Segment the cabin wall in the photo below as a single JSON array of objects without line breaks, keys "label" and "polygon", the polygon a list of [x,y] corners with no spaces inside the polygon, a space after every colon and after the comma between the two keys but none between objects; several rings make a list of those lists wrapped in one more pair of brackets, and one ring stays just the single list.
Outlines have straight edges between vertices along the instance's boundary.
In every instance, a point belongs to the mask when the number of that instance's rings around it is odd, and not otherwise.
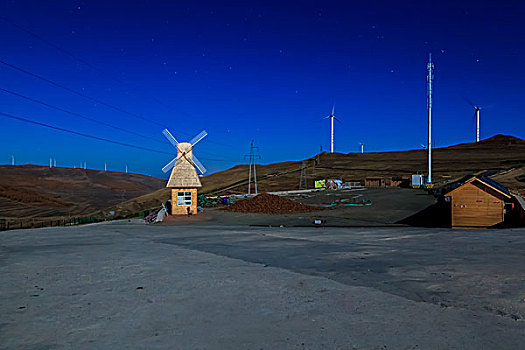
[{"label": "cabin wall", "polygon": [[451,195],[452,227],[489,227],[504,221],[504,198],[501,196],[496,196],[496,193],[490,193],[476,186],[471,183],[467,183],[454,191]]},{"label": "cabin wall", "polygon": [[[171,191],[172,215],[188,215],[189,213],[193,214],[197,214],[197,188],[173,188]],[[191,192],[191,205],[178,205],[178,192]]]}]

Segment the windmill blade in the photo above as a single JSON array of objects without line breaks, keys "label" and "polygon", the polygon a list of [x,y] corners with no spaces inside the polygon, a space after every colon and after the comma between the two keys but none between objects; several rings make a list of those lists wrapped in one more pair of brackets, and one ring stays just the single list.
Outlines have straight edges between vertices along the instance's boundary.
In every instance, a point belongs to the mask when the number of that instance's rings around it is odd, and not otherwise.
[{"label": "windmill blade", "polygon": [[334,115],[335,113],[335,103],[333,106],[331,115]]},{"label": "windmill blade", "polygon": [[167,164],[162,168],[162,170],[165,174],[167,172],[172,168],[173,168],[175,164],[178,159],[178,157],[177,157],[173,159]]},{"label": "windmill blade", "polygon": [[333,118],[339,122],[340,123],[342,123],[339,119],[334,116]]},{"label": "windmill blade", "polygon": [[197,158],[194,154],[193,157],[193,163],[198,170],[199,170],[201,174],[204,174],[206,171],[205,167],[202,164]]},{"label": "windmill blade", "polygon": [[463,100],[473,108],[477,108],[472,101],[471,101],[464,96],[463,95]]},{"label": "windmill blade", "polygon": [[175,138],[168,130],[169,129],[164,129],[162,132],[166,138],[167,138],[170,143],[176,147],[179,142],[178,142]]},{"label": "windmill blade", "polygon": [[207,136],[208,133],[204,130],[202,131],[192,139],[189,143],[193,146],[196,144],[206,136]]}]

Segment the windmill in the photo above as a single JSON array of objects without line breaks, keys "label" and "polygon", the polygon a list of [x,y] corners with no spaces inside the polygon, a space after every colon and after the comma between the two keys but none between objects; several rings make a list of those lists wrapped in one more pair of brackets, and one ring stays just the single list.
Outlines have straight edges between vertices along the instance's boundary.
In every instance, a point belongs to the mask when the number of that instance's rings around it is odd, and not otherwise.
[{"label": "windmill", "polygon": [[363,153],[364,153],[364,143],[362,142],[357,143],[359,144],[360,148],[360,152]]},{"label": "windmill", "polygon": [[476,142],[479,142],[479,111],[488,107],[488,106],[483,107],[479,106],[478,106],[473,103],[468,99],[464,97],[463,98],[473,109],[474,107],[474,117],[476,120]]},{"label": "windmill", "polygon": [[335,103],[332,109],[332,111],[330,115],[324,118],[324,119],[328,119],[329,118],[331,122],[331,126],[330,143],[330,153],[333,153],[334,151],[334,119],[340,122],[335,116]]},{"label": "windmill", "polygon": [[476,142],[479,142],[480,128],[480,110],[483,108],[474,104],[470,101],[466,99],[465,99],[468,104],[475,110],[474,115],[474,117],[476,121]]},{"label": "windmill", "polygon": [[193,214],[197,213],[197,188],[202,186],[197,173],[197,169],[202,175],[207,171],[202,164],[193,153],[193,147],[200,141],[207,136],[207,132],[204,130],[188,142],[178,142],[172,134],[165,128],[162,133],[177,150],[177,156],[161,169],[166,174],[171,168],[172,170],[166,187],[172,188],[172,214]]}]

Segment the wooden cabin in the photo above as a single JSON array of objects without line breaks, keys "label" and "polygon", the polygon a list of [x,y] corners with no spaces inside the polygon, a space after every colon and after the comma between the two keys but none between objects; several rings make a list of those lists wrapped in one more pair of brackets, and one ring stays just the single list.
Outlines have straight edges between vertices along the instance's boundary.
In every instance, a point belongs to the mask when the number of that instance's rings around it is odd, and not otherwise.
[{"label": "wooden cabin", "polygon": [[376,177],[367,177],[369,178],[365,178],[365,187],[378,188],[386,187],[385,186],[385,180],[384,178]]},{"label": "wooden cabin", "polygon": [[409,181],[408,178],[396,177],[369,177],[365,179],[365,187],[376,188],[397,187],[408,186]]},{"label": "wooden cabin", "polygon": [[460,186],[445,194],[446,200],[450,202],[451,208],[451,220],[452,227],[489,227],[503,222],[505,218],[505,202],[513,199],[508,190],[498,183],[490,179],[482,177],[472,177]]},{"label": "wooden cabin", "polygon": [[182,142],[177,144],[178,154],[177,161],[174,166],[166,187],[171,188],[171,201],[172,205],[171,212],[172,215],[182,215],[197,214],[197,189],[202,187],[201,183],[193,163],[192,146],[190,143],[184,143]]}]

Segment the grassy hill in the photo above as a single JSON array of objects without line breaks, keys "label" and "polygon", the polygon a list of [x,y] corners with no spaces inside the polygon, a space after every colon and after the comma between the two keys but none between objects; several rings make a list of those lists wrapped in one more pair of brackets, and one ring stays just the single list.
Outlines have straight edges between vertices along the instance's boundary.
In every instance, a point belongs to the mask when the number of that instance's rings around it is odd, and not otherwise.
[{"label": "grassy hill", "polygon": [[72,216],[87,215],[97,210],[152,192],[165,186],[165,180],[143,175],[115,172],[65,168],[57,167],[53,168],[33,165],[22,165],[20,166],[0,166],[0,217],[22,217],[26,218]]},{"label": "grassy hill", "polygon": [[[520,169],[525,163],[525,140],[511,136],[497,135],[477,143],[466,143],[448,147],[432,149],[433,182],[438,185],[458,179],[469,174],[474,174],[487,171],[492,174],[496,174],[508,171],[512,169]],[[313,187],[314,179],[333,178],[338,178],[344,181],[359,181],[363,182],[366,177],[379,176],[383,177],[398,176],[408,176],[418,173],[427,174],[427,150],[413,150],[409,151],[366,153],[323,153],[305,160],[308,183],[308,187]],[[302,161],[293,161],[257,166],[257,176],[259,192],[299,189]],[[230,169],[209,175],[202,179],[203,187],[201,193],[213,194],[246,193],[248,181],[248,165],[239,165]],[[523,191],[525,185],[519,171],[499,179],[505,184],[512,188]]]},{"label": "grassy hill", "polygon": [[[0,217],[24,218],[74,216],[87,215],[104,210],[114,210],[126,215],[158,207],[169,198],[169,192],[164,188],[165,180],[143,175],[65,168],[53,168],[31,165],[18,166],[0,166]],[[453,181],[466,175],[486,172],[516,193],[525,194],[525,140],[510,136],[498,135],[477,143],[466,143],[433,150],[433,182],[438,185]],[[313,187],[314,179],[339,178],[345,181],[363,181],[367,177],[409,176],[418,172],[426,175],[427,163],[427,154],[424,149],[410,151],[366,153],[323,153],[305,160],[308,186]],[[262,192],[299,189],[302,161],[290,161],[257,166],[258,190]],[[212,174],[202,178],[203,188],[198,192],[210,195],[246,193],[248,180],[248,165],[238,165],[230,169]]]}]

